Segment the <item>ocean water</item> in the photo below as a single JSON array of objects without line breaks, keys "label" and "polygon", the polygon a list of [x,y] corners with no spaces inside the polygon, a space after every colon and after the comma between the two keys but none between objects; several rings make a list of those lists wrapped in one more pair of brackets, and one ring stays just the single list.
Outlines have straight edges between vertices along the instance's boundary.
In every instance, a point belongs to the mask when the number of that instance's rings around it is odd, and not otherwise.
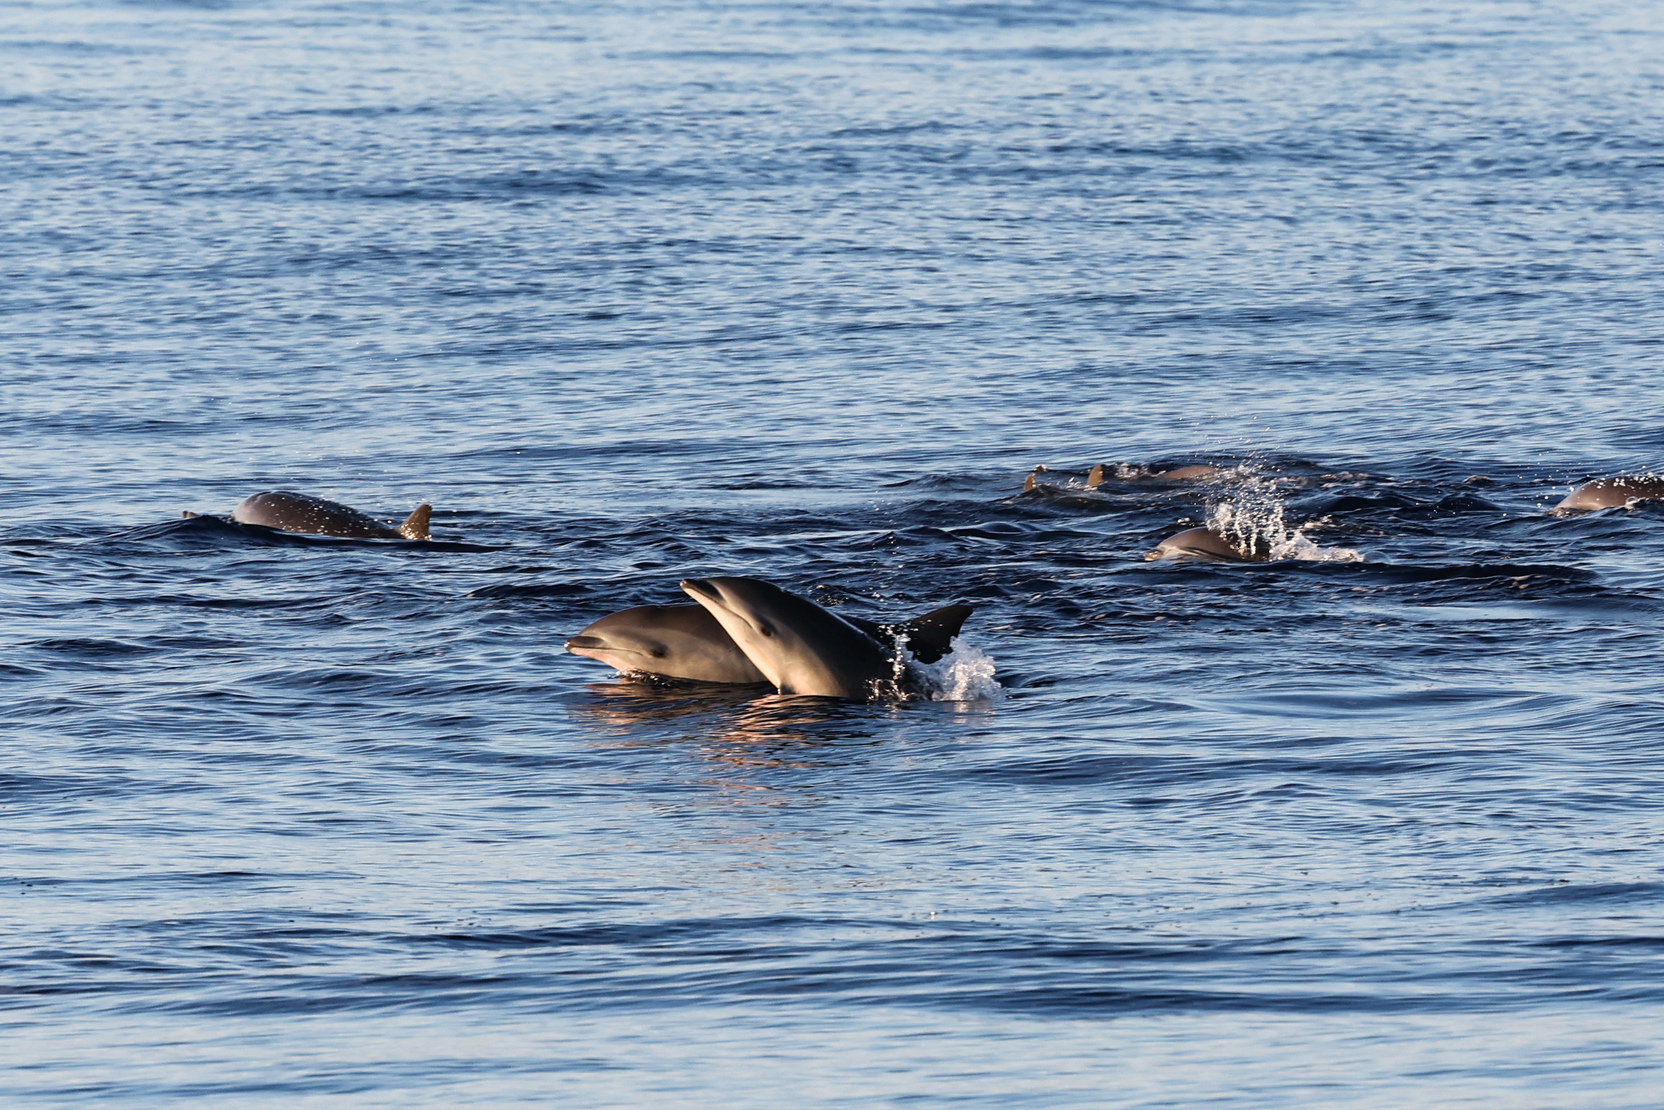
[{"label": "ocean water", "polygon": [[[1650,3],[1053,2],[639,2],[0,2],[0,705],[0,1091],[7,1105],[1647,1107],[1664,1092],[1664,505],[1552,514],[1573,483],[1664,466],[1664,15]],[[563,642],[614,609],[683,600],[679,579],[716,573],[761,576],[849,615],[891,619],[962,600],[977,609],[925,698],[870,704],[628,681]],[[229,522],[244,496],[297,488],[394,520],[431,501],[435,543],[304,538]],[[1144,561],[1160,539],[1211,518],[1280,545],[1265,565]],[[1139,480],[1150,469],[1202,461],[1226,470],[1203,484]]]}]

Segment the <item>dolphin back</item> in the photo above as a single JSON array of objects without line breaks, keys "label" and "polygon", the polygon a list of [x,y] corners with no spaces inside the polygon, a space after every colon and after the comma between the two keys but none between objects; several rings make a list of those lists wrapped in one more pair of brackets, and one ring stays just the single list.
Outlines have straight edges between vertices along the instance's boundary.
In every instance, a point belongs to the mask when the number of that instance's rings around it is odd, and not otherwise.
[{"label": "dolphin back", "polygon": [[396,530],[407,539],[423,541],[431,540],[429,525],[433,506],[424,502],[416,508]]},{"label": "dolphin back", "polygon": [[908,649],[919,662],[934,663],[952,652],[952,641],[960,632],[964,623],[975,610],[969,605],[955,604],[936,609],[906,622],[898,627],[898,632],[905,636]]},{"label": "dolphin back", "polygon": [[399,528],[390,527],[349,506],[323,498],[290,491],[268,491],[249,496],[232,511],[232,519],[239,523],[256,525],[291,532],[352,538],[383,539],[431,539],[427,528],[432,506],[423,503]]},{"label": "dolphin back", "polygon": [[953,651],[951,642],[959,633],[965,621],[975,611],[971,606],[956,604],[937,609],[908,621],[897,623],[881,623],[851,616],[840,617],[881,643],[895,647],[903,642],[914,659],[924,663],[934,663]]},{"label": "dolphin back", "polygon": [[1619,476],[1592,481],[1576,489],[1554,507],[1554,511],[1575,510],[1592,510],[1623,506],[1632,501],[1664,498],[1664,477]]}]

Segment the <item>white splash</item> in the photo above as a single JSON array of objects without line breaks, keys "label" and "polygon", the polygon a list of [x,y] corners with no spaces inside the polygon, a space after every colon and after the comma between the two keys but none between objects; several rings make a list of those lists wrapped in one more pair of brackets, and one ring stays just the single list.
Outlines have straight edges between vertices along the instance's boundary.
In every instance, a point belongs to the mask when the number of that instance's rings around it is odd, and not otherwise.
[{"label": "white splash", "polygon": [[1337,547],[1323,548],[1304,534],[1304,526],[1290,530],[1285,519],[1284,506],[1277,483],[1249,475],[1244,481],[1230,488],[1229,499],[1213,506],[1206,527],[1230,541],[1242,551],[1262,554],[1269,560],[1298,560],[1328,562],[1362,562],[1363,555],[1354,549]]},{"label": "white splash", "polygon": [[951,653],[934,664],[915,662],[911,665],[930,701],[997,702],[1004,698],[1006,690],[997,682],[995,662],[986,652],[955,637],[951,643]]}]

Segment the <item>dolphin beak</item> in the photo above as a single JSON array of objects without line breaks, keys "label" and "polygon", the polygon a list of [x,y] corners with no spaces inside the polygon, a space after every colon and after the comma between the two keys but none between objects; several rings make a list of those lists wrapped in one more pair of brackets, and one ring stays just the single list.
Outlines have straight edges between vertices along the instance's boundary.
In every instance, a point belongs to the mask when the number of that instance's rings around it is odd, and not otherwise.
[{"label": "dolphin beak", "polygon": [[579,635],[566,640],[565,647],[567,651],[576,654],[581,654],[586,650],[592,650],[604,647],[606,643],[602,638],[588,635]]},{"label": "dolphin beak", "polygon": [[721,602],[722,598],[720,591],[706,580],[690,579],[683,579],[679,584],[683,591],[696,600],[703,601]]}]

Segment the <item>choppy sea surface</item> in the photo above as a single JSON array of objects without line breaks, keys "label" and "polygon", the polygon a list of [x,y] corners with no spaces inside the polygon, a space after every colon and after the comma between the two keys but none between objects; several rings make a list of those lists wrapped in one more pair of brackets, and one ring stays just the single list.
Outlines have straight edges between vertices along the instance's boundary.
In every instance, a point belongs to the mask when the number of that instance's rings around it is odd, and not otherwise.
[{"label": "choppy sea surface", "polygon": [[[1646,1107],[1664,1092],[1664,504],[1553,515],[1572,483],[1664,465],[1664,14],[1652,3],[1031,2],[5,2],[0,5],[0,1038],[7,1105],[202,1105]],[[614,609],[682,600],[681,577],[761,576],[849,615],[891,619],[962,600],[977,609],[927,698],[871,704],[631,681],[561,646]],[[266,489],[301,489],[395,520],[430,500],[434,543],[308,538],[231,523],[231,507]],[[1271,538],[1287,558],[1251,566],[1143,560],[1161,538],[1210,518]],[[1142,481],[1147,470],[1206,461],[1227,471],[1208,483]]]}]

